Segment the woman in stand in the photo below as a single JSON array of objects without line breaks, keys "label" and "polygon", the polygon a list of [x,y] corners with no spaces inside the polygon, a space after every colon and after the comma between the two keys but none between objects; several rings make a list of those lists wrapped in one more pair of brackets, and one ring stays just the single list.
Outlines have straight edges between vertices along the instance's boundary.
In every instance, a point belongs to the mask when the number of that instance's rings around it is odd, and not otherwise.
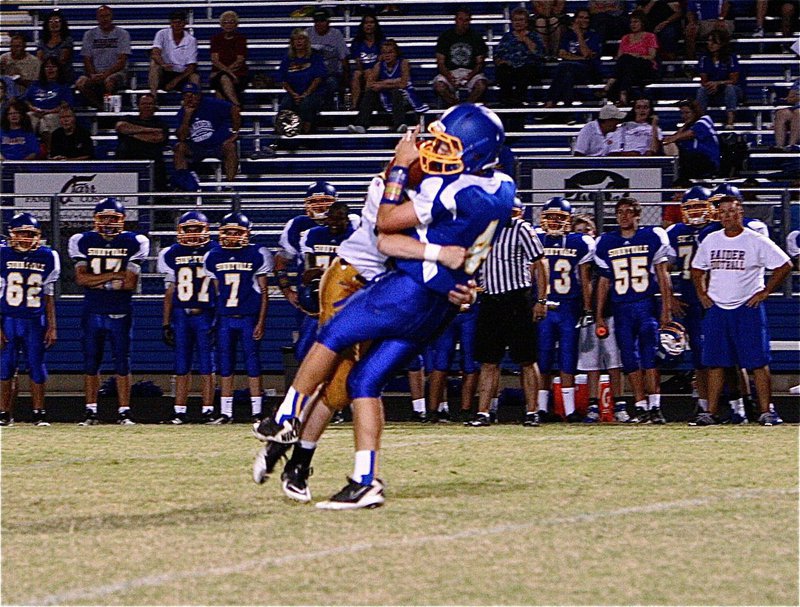
[{"label": "woman in stand", "polygon": [[222,31],[211,37],[210,45],[212,69],[210,79],[211,86],[216,90],[217,97],[227,100],[237,106],[241,106],[241,95],[247,86],[248,68],[246,63],[247,57],[247,39],[237,31],[239,20],[237,13],[233,11],[224,11],[220,17]]},{"label": "woman in stand", "polygon": [[298,114],[301,122],[300,129],[301,134],[309,134],[316,124],[322,104],[324,91],[320,89],[327,74],[326,68],[322,56],[312,50],[308,33],[305,28],[296,28],[292,31],[287,56],[282,60],[279,70],[278,78],[286,92],[279,102],[279,110],[292,110]]},{"label": "woman in stand", "polygon": [[621,104],[626,105],[633,88],[640,88],[658,78],[658,67],[655,59],[658,48],[658,42],[655,34],[645,31],[645,14],[638,10],[632,13],[630,19],[630,33],[623,36],[619,46],[614,76],[608,80],[604,92],[604,96],[613,101],[617,101]]},{"label": "woman in stand", "polygon": [[640,98],[635,101],[628,120],[620,125],[613,134],[615,142],[610,151],[609,155],[634,156],[651,156],[660,154],[663,134],[658,125],[658,116],[654,113],[653,102],[647,98]]},{"label": "woman in stand", "polygon": [[679,164],[678,179],[702,179],[716,176],[720,167],[720,149],[718,136],[711,118],[704,114],[698,102],[693,100],[684,100],[679,103],[680,112],[683,123],[674,134],[666,137],[661,141],[664,146],[673,143],[677,144],[679,151]]},{"label": "woman in stand", "polygon": [[45,59],[52,57],[58,61],[62,68],[64,83],[71,84],[75,81],[72,64],[74,42],[66,19],[59,9],[55,9],[45,17],[37,48],[36,55],[42,64]]},{"label": "woman in stand", "polygon": [[527,11],[521,7],[516,7],[511,14],[511,30],[503,35],[494,53],[494,60],[496,68],[496,77],[500,90],[500,104],[507,106],[518,106],[527,100],[527,88],[540,80],[540,68],[544,58],[544,43],[538,34],[529,30],[529,23]]},{"label": "woman in stand", "polygon": [[40,152],[40,144],[32,128],[28,117],[26,104],[20,100],[12,102],[8,105],[0,118],[0,160],[35,160]]},{"label": "woman in stand", "polygon": [[531,18],[532,29],[540,35],[544,43],[544,52],[547,57],[557,57],[567,18],[565,11],[566,0],[531,0],[533,14]]},{"label": "woman in stand", "polygon": [[350,50],[350,56],[354,64],[354,68],[351,80],[352,107],[357,108],[360,103],[366,74],[379,61],[381,46],[384,40],[384,36],[377,18],[374,14],[368,11],[363,16],[351,43]]},{"label": "woman in stand", "polygon": [[707,43],[708,53],[702,56],[699,61],[697,70],[700,75],[701,87],[697,90],[696,98],[703,112],[705,112],[709,104],[718,105],[725,105],[727,118],[724,130],[733,130],[739,100],[743,98],[743,92],[740,84],[740,68],[738,56],[731,51],[729,34],[724,30],[714,30],[708,37]]},{"label": "woman in stand", "polygon": [[49,57],[42,63],[39,80],[28,87],[24,98],[28,106],[28,114],[34,131],[43,138],[44,143],[49,147],[51,133],[60,127],[59,115],[60,107],[64,102],[72,108],[74,104],[74,99],[71,87],[63,84],[60,77],[62,68],[56,59]]}]

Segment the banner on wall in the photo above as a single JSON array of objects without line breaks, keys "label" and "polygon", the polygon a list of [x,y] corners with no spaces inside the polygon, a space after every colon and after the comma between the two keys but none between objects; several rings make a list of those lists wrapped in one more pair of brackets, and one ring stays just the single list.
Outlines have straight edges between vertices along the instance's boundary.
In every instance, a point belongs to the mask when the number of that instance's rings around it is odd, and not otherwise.
[{"label": "banner on wall", "polygon": [[592,204],[596,191],[601,190],[606,201],[614,201],[628,194],[635,196],[640,202],[661,202],[663,196],[657,192],[641,192],[637,190],[663,187],[662,168],[638,168],[617,166],[608,168],[588,167],[538,167],[532,169],[532,181],[534,190],[540,189],[553,191],[541,193],[533,191],[533,204],[540,204],[562,191],[579,190],[562,194],[574,204]]}]

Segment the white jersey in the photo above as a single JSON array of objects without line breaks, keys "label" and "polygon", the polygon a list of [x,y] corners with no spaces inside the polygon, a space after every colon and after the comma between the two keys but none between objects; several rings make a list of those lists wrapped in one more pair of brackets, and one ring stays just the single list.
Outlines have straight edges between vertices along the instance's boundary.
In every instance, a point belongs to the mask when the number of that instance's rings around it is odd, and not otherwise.
[{"label": "white jersey", "polygon": [[353,265],[366,280],[371,280],[380,274],[386,271],[386,262],[388,257],[378,251],[376,226],[378,210],[384,193],[385,183],[381,177],[375,176],[370,183],[358,227],[351,236],[339,245],[338,256],[349,264]]},{"label": "white jersey", "polygon": [[764,271],[782,266],[789,261],[789,257],[772,241],[754,231],[745,229],[736,237],[727,237],[723,229],[709,234],[700,244],[692,262],[692,268],[709,271],[708,295],[716,305],[724,309],[733,309],[739,307],[764,288]]},{"label": "white jersey", "polygon": [[[617,130],[612,134],[612,138],[613,142],[610,149],[610,153],[627,152],[637,152],[643,155],[652,148],[653,138],[653,126],[648,123],[638,123],[633,121],[629,121],[619,126]],[[656,136],[659,141],[663,138],[663,134],[660,128],[656,127]]]}]

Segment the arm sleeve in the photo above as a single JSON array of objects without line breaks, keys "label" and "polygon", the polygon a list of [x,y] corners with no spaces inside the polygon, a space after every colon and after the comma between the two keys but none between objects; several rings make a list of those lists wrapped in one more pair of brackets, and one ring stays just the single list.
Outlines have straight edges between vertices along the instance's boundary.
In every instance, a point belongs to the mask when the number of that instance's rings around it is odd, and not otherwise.
[{"label": "arm sleeve", "polygon": [[92,30],[87,30],[84,34],[82,38],[81,49],[81,55],[85,57],[91,55],[93,50],[92,37],[93,39]]},{"label": "arm sleeve", "polygon": [[79,242],[83,234],[78,233],[71,236],[68,242],[68,253],[70,258],[76,262],[81,261],[85,262],[87,256],[79,249]]},{"label": "arm sleeve", "polygon": [[767,238],[761,239],[762,245],[762,257],[764,265],[766,268],[771,270],[779,267],[790,261],[789,256],[772,241]]},{"label": "arm sleeve", "polygon": [[659,245],[654,255],[652,265],[654,269],[658,263],[668,262],[670,254],[669,252],[671,248],[666,231],[662,228],[658,227],[653,227],[653,233],[659,238]]},{"label": "arm sleeve", "polygon": [[162,249],[159,253],[157,264],[157,270],[159,273],[164,274],[164,280],[165,284],[176,283],[176,278],[175,273],[173,268],[166,263],[166,255],[169,249]]},{"label": "arm sleeve", "polygon": [[594,260],[595,252],[595,241],[589,236],[584,234],[581,239],[586,246],[587,250],[583,257],[579,258],[578,265],[583,265],[583,264],[592,262]]},{"label": "arm sleeve", "polygon": [[789,256],[793,258],[800,255],[800,230],[795,230],[790,233],[787,237],[786,244],[786,250]]},{"label": "arm sleeve", "polygon": [[213,266],[213,260],[211,263],[209,259],[211,253],[210,251],[205,254],[203,261],[203,269],[205,273],[209,277],[214,280],[219,280],[215,274],[212,270]]},{"label": "arm sleeve", "polygon": [[137,264],[145,259],[149,255],[150,247],[150,242],[148,238],[141,234],[136,234],[136,240],[139,246],[137,251],[129,258],[129,264],[131,263]]},{"label": "arm sleeve", "polygon": [[433,219],[433,207],[434,201],[441,188],[442,182],[441,178],[429,178],[422,181],[418,191],[406,190],[414,205],[415,212],[421,224],[426,225],[430,224]]},{"label": "arm sleeve", "polygon": [[591,122],[580,129],[576,142],[574,150],[575,152],[579,152],[585,155],[588,155],[588,146],[590,138],[590,134]]},{"label": "arm sleeve", "polygon": [[54,287],[60,277],[61,267],[59,254],[55,251],[51,251],[53,258],[53,270],[43,279],[43,291],[45,295],[54,295]]},{"label": "arm sleeve", "polygon": [[267,248],[262,246],[263,247],[259,247],[258,252],[261,257],[261,264],[256,271],[256,276],[260,275],[264,275],[272,272],[274,265],[273,257]]},{"label": "arm sleeve", "polygon": [[192,37],[189,43],[189,52],[187,61],[187,65],[193,64],[197,64],[197,57],[198,51],[196,38]]}]

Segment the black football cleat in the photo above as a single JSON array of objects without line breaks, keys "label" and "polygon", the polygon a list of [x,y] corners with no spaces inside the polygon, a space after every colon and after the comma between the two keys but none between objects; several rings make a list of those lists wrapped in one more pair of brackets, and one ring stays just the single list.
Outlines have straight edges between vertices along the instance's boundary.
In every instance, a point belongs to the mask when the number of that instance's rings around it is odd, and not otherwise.
[{"label": "black football cleat", "polygon": [[278,443],[268,442],[260,448],[254,460],[252,472],[254,483],[261,484],[265,482],[273,471],[277,463],[282,459],[286,457],[286,453],[290,447],[290,445]]},{"label": "black football cleat", "polygon": [[311,494],[308,485],[308,479],[313,473],[313,467],[300,464],[292,465],[287,463],[281,476],[283,493],[289,498],[303,503],[307,503],[311,501]]},{"label": "black football cleat", "polygon": [[316,507],[321,509],[336,510],[347,510],[365,508],[375,508],[380,506],[385,502],[384,493],[384,483],[379,479],[374,479],[370,485],[364,485],[348,477],[348,484],[339,492],[326,501],[317,503]]},{"label": "black football cleat", "polygon": [[277,442],[277,443],[290,444],[296,443],[299,437],[300,423],[299,419],[295,418],[289,419],[281,423],[276,422],[271,415],[260,422],[253,424],[253,433],[255,437],[262,441]]}]

